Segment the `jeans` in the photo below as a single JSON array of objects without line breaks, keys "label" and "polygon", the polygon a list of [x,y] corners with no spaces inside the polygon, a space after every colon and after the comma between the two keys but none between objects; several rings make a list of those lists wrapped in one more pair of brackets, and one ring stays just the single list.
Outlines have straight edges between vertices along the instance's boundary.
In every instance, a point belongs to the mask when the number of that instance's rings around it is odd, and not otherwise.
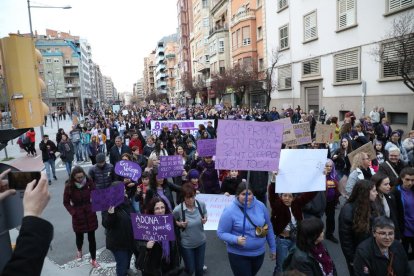
[{"label": "jeans", "polygon": [[82,144],[81,147],[82,150],[81,155],[81,159],[85,159],[83,160],[88,161],[89,157],[89,144]]},{"label": "jeans", "polygon": [[65,165],[66,169],[67,172],[69,177],[70,177],[72,165],[72,161],[65,161]]},{"label": "jeans", "polygon": [[182,259],[183,257],[186,272],[190,275],[193,275],[194,271],[195,272],[195,276],[202,276],[203,274],[204,258],[205,256],[206,242],[198,247],[194,248],[187,248],[181,247]]},{"label": "jeans", "polygon": [[77,142],[73,142],[75,154],[76,154],[76,159],[79,163],[79,161],[83,161],[82,158],[82,148],[81,148],[82,146],[79,141]]},{"label": "jeans", "polygon": [[99,145],[98,152],[101,153],[105,153],[105,144],[101,144],[103,145]]},{"label": "jeans", "polygon": [[257,273],[260,269],[263,263],[264,259],[264,253],[258,256],[247,256],[239,255],[231,253],[228,253],[229,260],[232,271],[235,276],[253,276],[257,274]]},{"label": "jeans", "polygon": [[292,240],[288,239],[282,239],[278,237],[276,237],[276,263],[275,272],[281,272],[282,270],[282,266],[284,261],[288,255],[290,250],[295,246],[295,244]]},{"label": "jeans", "polygon": [[51,171],[53,175],[55,178],[56,176],[55,165],[55,161],[54,159],[50,159],[46,161],[44,161],[44,163],[48,179],[50,182],[52,179],[52,178]]},{"label": "jeans", "polygon": [[116,270],[117,276],[126,276],[127,274],[127,272],[130,267],[130,262],[132,254],[133,253],[127,250],[111,250],[115,258],[116,262]]}]

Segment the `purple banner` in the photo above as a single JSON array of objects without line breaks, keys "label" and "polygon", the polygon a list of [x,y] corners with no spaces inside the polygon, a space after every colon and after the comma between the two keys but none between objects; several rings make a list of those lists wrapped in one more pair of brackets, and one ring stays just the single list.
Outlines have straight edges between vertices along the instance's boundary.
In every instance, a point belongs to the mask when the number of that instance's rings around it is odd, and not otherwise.
[{"label": "purple banner", "polygon": [[112,206],[116,207],[117,206],[124,202],[125,193],[125,189],[124,184],[121,182],[118,184],[105,189],[99,189],[91,191],[92,210],[93,212],[102,211],[106,211]]},{"label": "purple banner", "polygon": [[115,165],[115,173],[118,175],[123,177],[132,179],[133,181],[137,181],[141,177],[142,171],[141,167],[136,163],[131,161],[125,160],[120,160],[122,161],[118,161]]},{"label": "purple banner", "polygon": [[175,240],[174,227],[173,218],[172,214],[160,215],[146,215],[131,213],[131,217],[134,235],[135,240],[143,240],[150,241],[148,240],[161,241],[170,241]]},{"label": "purple banner", "polygon": [[158,168],[158,176],[162,178],[181,176],[183,173],[184,168],[183,163],[182,157],[178,155],[175,155],[171,156],[160,156],[160,164]]},{"label": "purple banner", "polygon": [[218,124],[215,169],[238,170],[273,171],[278,170],[281,147],[283,136],[283,124],[278,124],[265,122],[243,121],[220,120]]},{"label": "purple banner", "polygon": [[216,147],[217,139],[201,139],[197,141],[197,151],[199,156],[202,157],[208,156],[212,156],[216,155]]}]

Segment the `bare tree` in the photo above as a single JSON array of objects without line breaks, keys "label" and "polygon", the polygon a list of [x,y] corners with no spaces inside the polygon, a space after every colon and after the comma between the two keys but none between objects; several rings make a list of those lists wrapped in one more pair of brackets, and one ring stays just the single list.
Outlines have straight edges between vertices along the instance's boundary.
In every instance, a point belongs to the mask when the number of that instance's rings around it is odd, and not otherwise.
[{"label": "bare tree", "polygon": [[414,93],[414,12],[410,12],[402,15],[395,19],[394,19],[391,30],[386,36],[386,40],[374,54],[378,57],[378,61],[382,63],[384,77],[394,77],[398,76],[402,78],[403,83]]},{"label": "bare tree", "polygon": [[155,92],[152,92],[146,96],[145,101],[149,103],[151,100],[154,102],[156,101],[156,96]]},{"label": "bare tree", "polygon": [[184,89],[190,96],[193,100],[194,102],[198,91],[197,87],[194,86],[193,80],[190,73],[189,72],[185,72],[182,76],[182,84],[184,88]]},{"label": "bare tree", "polygon": [[248,89],[254,82],[258,80],[257,62],[252,60],[248,63],[236,63],[230,71],[229,75],[232,81],[232,86],[235,90],[236,102],[237,105],[241,105]]},{"label": "bare tree", "polygon": [[213,73],[211,76],[211,81],[210,85],[213,90],[215,91],[216,95],[216,97],[220,99],[218,100],[221,102],[223,96],[226,91],[227,87],[231,86],[233,81],[231,76],[230,71],[224,71],[217,73]]},{"label": "bare tree", "polygon": [[265,74],[264,79],[264,89],[266,92],[266,106],[268,110],[270,107],[271,97],[271,93],[276,90],[278,89],[278,85],[277,78],[275,71],[277,67],[277,65],[280,59],[281,55],[278,49],[273,49],[271,53],[271,57],[269,66],[266,69],[264,73]]}]

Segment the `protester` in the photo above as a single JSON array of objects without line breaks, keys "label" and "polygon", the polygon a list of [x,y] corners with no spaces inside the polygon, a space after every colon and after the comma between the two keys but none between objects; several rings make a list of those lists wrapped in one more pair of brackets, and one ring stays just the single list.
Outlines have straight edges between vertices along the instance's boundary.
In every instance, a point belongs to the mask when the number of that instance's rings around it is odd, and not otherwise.
[{"label": "protester", "polygon": [[76,161],[77,163],[82,162],[84,161],[82,157],[82,153],[81,136],[81,130],[76,126],[78,125],[74,125],[73,124],[72,129],[69,133],[70,137],[70,139],[74,147],[74,151],[76,156]]},{"label": "protester", "polygon": [[83,127],[82,130],[81,134],[80,132],[81,137],[80,141],[81,149],[81,160],[82,158],[85,162],[89,162],[90,151],[89,153],[90,148],[89,146],[91,142],[91,135],[89,131],[88,131],[86,127]]},{"label": "protester", "polygon": [[174,218],[177,225],[181,230],[180,235],[181,239],[180,244],[181,254],[184,261],[185,272],[189,275],[202,276],[203,274],[204,259],[206,246],[206,236],[203,225],[207,222],[207,212],[205,204],[195,199],[196,192],[193,186],[187,183],[182,186],[182,196],[184,201],[175,207],[173,211]]},{"label": "protester", "polygon": [[92,165],[95,165],[96,163],[96,157],[99,151],[99,143],[97,141],[97,136],[92,136],[91,139],[91,143],[87,146],[89,146],[89,157],[92,163]]},{"label": "protester", "polygon": [[407,256],[401,243],[395,240],[395,226],[392,220],[384,216],[380,216],[374,220],[373,225],[372,236],[361,243],[356,250],[354,262],[354,269],[355,275],[373,275],[378,276],[401,275],[412,275],[411,272]]},{"label": "protester", "polygon": [[333,161],[330,158],[325,165],[326,179],[326,206],[325,210],[326,220],[326,231],[325,238],[335,243],[339,243],[337,239],[334,235],[335,227],[335,213],[336,207],[339,203],[339,198],[340,194],[338,188],[338,180]]},{"label": "protester", "polygon": [[385,162],[388,158],[388,152],[386,151],[385,150],[383,145],[381,141],[375,139],[373,142],[374,147],[376,154],[376,158],[373,160],[372,161],[371,166],[374,170],[377,173],[379,169],[379,165]]},{"label": "protester", "polygon": [[98,153],[96,157],[96,164],[89,169],[88,174],[89,176],[93,181],[96,187],[96,189],[101,189],[108,188],[114,180],[115,178],[114,169],[113,165],[106,162],[106,158],[104,153]]},{"label": "protester", "polygon": [[398,178],[401,171],[405,166],[403,162],[400,159],[400,152],[399,148],[395,147],[391,147],[388,151],[388,160],[379,165],[379,169],[378,172],[384,174],[388,176],[390,180],[390,185],[393,187],[397,185],[398,183]]},{"label": "protester", "polygon": [[335,265],[327,250],[324,246],[322,242],[324,238],[324,226],[322,221],[318,218],[310,218],[302,221],[298,224],[297,240],[296,247],[288,260],[287,259],[285,265],[287,269],[296,269],[300,272],[304,273],[307,275],[317,276],[332,275],[337,275]]},{"label": "protester", "polygon": [[377,195],[376,187],[373,182],[366,180],[358,180],[355,185],[347,202],[342,208],[339,215],[338,222],[339,235],[341,248],[347,263],[349,274],[354,276],[353,263],[356,249],[360,242],[369,237],[371,230],[371,220],[379,214],[375,209],[375,202]]},{"label": "protester", "polygon": [[168,152],[167,151],[164,147],[165,143],[162,141],[160,140],[156,142],[154,149],[150,155],[148,159],[152,164],[157,170],[160,163],[160,156],[168,156]]},{"label": "protester", "polygon": [[406,150],[409,162],[409,165],[413,167],[414,165],[414,130],[412,130],[408,133],[408,137],[403,141],[403,146],[405,149]]},{"label": "protester", "polygon": [[76,236],[76,240],[77,252],[76,257],[78,261],[82,261],[82,249],[84,234],[88,233],[89,250],[91,257],[90,263],[95,268],[100,267],[96,260],[96,245],[95,232],[98,227],[98,223],[96,213],[92,211],[91,197],[91,193],[95,188],[93,181],[87,177],[82,167],[77,166],[73,168],[70,178],[67,182],[66,181],[63,199],[63,204],[72,217],[72,226]]},{"label": "protester", "polygon": [[[217,233],[218,237],[226,243],[230,265],[234,275],[241,276],[253,276],[257,274],[263,264],[265,252],[265,243],[267,242],[270,248],[270,259],[276,260],[276,246],[272,223],[266,206],[255,198],[251,189],[247,187],[246,182],[241,182],[237,188],[236,192],[236,196],[233,202],[225,208],[220,218]],[[246,195],[247,197],[247,205],[246,202]]]},{"label": "protester", "polygon": [[154,150],[155,145],[154,142],[153,138],[151,136],[147,138],[147,142],[143,149],[143,155],[147,157],[148,159],[150,155]]},{"label": "protester", "polygon": [[146,211],[147,206],[153,197],[158,197],[162,198],[167,205],[170,210],[174,210],[175,205],[173,198],[172,191],[175,191],[177,193],[181,192],[181,187],[178,186],[171,182],[166,178],[161,178],[156,172],[152,172],[150,183],[150,188],[147,192],[144,206]]},{"label": "protester", "polygon": [[235,170],[230,170],[229,173],[229,175],[225,177],[221,185],[221,193],[223,193],[226,195],[235,195],[237,187],[241,183],[242,179],[240,175],[239,176],[239,171]]},{"label": "protester", "polygon": [[121,160],[121,158],[122,154],[126,153],[131,154],[131,149],[127,146],[123,144],[122,143],[122,138],[119,136],[118,135],[115,139],[115,144],[110,150],[110,162],[114,167],[116,163]]},{"label": "protester", "polygon": [[378,140],[379,140],[385,145],[391,136],[392,130],[391,126],[388,123],[388,122],[387,118],[383,118],[379,121],[381,122],[376,126],[375,131]]},{"label": "protester", "polygon": [[346,180],[350,172],[351,166],[350,162],[347,155],[352,152],[352,149],[351,144],[347,138],[342,138],[341,140],[341,144],[338,150],[333,153],[332,158],[335,164],[335,168],[338,175],[338,179],[341,180],[345,175]]},{"label": "protester", "polygon": [[56,155],[55,154],[57,150],[57,148],[55,144],[50,140],[48,135],[44,135],[42,140],[39,145],[39,148],[42,152],[42,160],[46,170],[49,185],[51,185],[52,179],[52,173],[53,175],[53,179],[57,181],[55,166]]},{"label": "protester", "polygon": [[350,174],[346,184],[346,188],[345,188],[347,195],[351,194],[357,180],[365,179],[366,180],[370,180],[371,178],[375,173],[375,171],[371,168],[370,167],[371,162],[369,157],[367,153],[363,152],[359,152],[354,156]]},{"label": "protester", "polygon": [[207,156],[202,158],[202,160],[197,163],[197,169],[200,173],[200,192],[208,194],[219,194],[220,192],[220,187],[219,183],[217,170],[215,168],[215,163],[212,158],[212,156]]},{"label": "protester", "polygon": [[30,143],[28,145],[28,149],[30,153],[32,156],[36,156],[37,154],[37,152],[35,148],[35,142],[36,134],[34,130],[34,128],[30,128],[30,129],[26,134],[26,135],[29,139]]},{"label": "protester", "polygon": [[136,163],[141,167],[141,171],[144,171],[147,166],[148,162],[148,158],[144,155],[140,153],[141,151],[138,146],[133,146],[132,149],[132,161]]},{"label": "protester", "polygon": [[62,139],[60,143],[58,145],[58,149],[60,153],[60,157],[63,163],[64,162],[65,163],[65,167],[68,175],[70,177],[72,165],[72,163],[74,159],[75,150],[73,145],[71,141],[68,138],[67,134],[62,134]]},{"label": "protester", "polygon": [[401,136],[400,132],[396,131],[394,131],[391,133],[390,140],[386,143],[385,147],[384,147],[386,151],[389,151],[390,148],[397,147],[400,151],[400,159],[403,163],[404,164],[408,164],[409,161],[407,152],[404,146],[402,145],[401,140]]}]

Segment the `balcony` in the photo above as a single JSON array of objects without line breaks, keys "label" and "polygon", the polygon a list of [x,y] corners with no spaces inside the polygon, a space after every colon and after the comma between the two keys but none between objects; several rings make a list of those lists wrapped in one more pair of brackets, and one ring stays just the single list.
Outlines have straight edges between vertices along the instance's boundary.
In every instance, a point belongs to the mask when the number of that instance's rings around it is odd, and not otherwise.
[{"label": "balcony", "polygon": [[69,73],[65,73],[64,76],[66,78],[70,78],[79,77],[79,72],[71,72]]},{"label": "balcony", "polygon": [[156,68],[156,74],[157,74],[161,71],[165,70],[166,68],[167,67],[163,64],[159,64]]},{"label": "balcony", "polygon": [[242,9],[234,15],[233,16],[231,20],[231,25],[232,27],[239,23],[239,22],[250,19],[254,19],[256,18],[255,13],[255,11],[248,9],[249,10],[244,9],[243,11]]},{"label": "balcony", "polygon": [[70,88],[79,87],[79,83],[66,83],[65,86],[66,88]]},{"label": "balcony", "polygon": [[160,88],[165,89],[167,85],[166,81],[159,81],[155,84],[157,85],[157,89]]},{"label": "balcony", "polygon": [[162,78],[166,78],[167,76],[167,74],[163,73],[159,73],[161,74],[157,74],[156,79],[158,81]]},{"label": "balcony", "polygon": [[211,36],[215,33],[217,32],[228,31],[228,25],[226,22],[224,25],[220,25],[214,26],[214,27],[210,29],[209,34]]},{"label": "balcony", "polygon": [[156,52],[157,55],[160,55],[160,53],[164,53],[165,49],[162,45],[162,47],[158,46],[160,47],[157,47]]},{"label": "balcony", "polygon": [[165,59],[165,56],[163,55],[159,55],[156,60],[156,64],[163,63]]},{"label": "balcony", "polygon": [[79,65],[80,64],[74,63],[69,63],[71,64],[66,63],[62,65],[64,66],[62,67],[78,67]]}]

